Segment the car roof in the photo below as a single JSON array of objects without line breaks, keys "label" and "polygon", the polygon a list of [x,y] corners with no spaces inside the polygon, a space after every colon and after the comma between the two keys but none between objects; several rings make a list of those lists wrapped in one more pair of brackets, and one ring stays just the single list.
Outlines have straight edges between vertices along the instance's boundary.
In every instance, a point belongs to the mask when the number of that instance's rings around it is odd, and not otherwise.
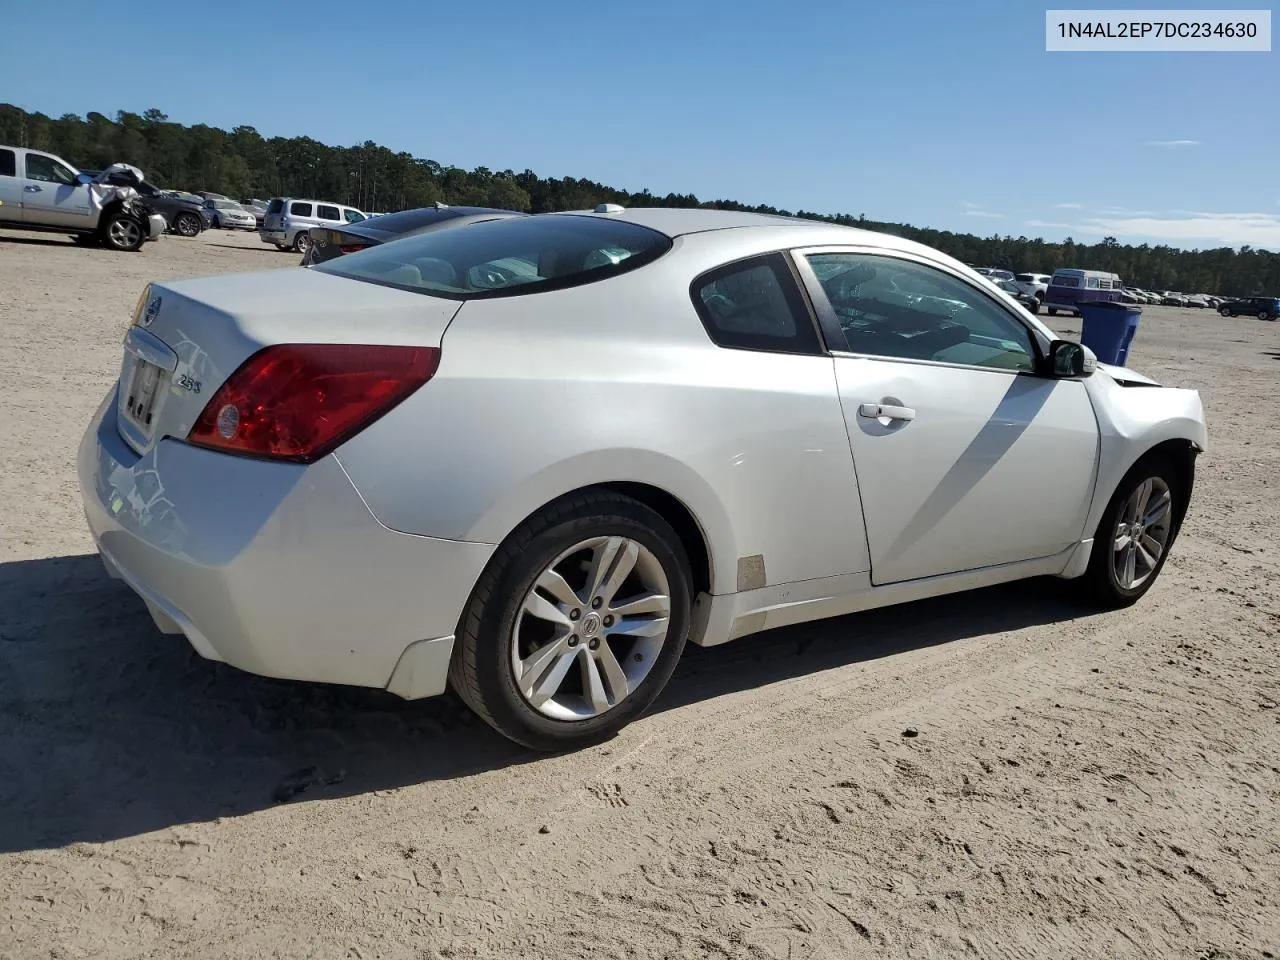
[{"label": "car roof", "polygon": [[962,263],[933,248],[895,235],[827,222],[787,216],[696,208],[629,208],[612,212],[576,211],[542,214],[538,216],[582,216],[619,220],[655,230],[671,238],[714,231],[767,231],[779,248],[786,246],[855,245],[915,253],[963,267]]}]

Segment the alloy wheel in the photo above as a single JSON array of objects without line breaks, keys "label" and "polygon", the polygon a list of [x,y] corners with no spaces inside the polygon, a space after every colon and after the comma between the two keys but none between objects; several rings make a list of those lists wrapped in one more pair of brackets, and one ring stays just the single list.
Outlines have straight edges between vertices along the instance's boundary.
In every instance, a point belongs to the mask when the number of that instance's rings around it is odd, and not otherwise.
[{"label": "alloy wheel", "polygon": [[517,688],[528,704],[545,716],[564,722],[595,718],[618,706],[643,682],[653,668],[668,637],[671,611],[670,586],[664,567],[647,547],[635,540],[619,536],[602,536],[579,542],[557,556],[536,579],[520,606],[510,640],[511,667]]},{"label": "alloy wheel", "polygon": [[126,248],[137,245],[141,239],[141,228],[134,220],[126,218],[120,218],[113,221],[109,228],[109,236],[114,246]]},{"label": "alloy wheel", "polygon": [[1117,584],[1124,590],[1136,590],[1153,575],[1168,545],[1172,528],[1172,494],[1166,482],[1158,476],[1153,476],[1138,484],[1118,515],[1113,541],[1113,570]]}]

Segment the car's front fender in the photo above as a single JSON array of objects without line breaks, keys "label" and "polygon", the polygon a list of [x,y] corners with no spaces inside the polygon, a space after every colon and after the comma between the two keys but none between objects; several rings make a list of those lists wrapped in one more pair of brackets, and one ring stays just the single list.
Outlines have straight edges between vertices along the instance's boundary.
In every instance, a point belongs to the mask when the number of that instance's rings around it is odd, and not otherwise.
[{"label": "car's front fender", "polygon": [[1199,453],[1208,449],[1208,439],[1202,401],[1196,390],[1158,386],[1150,379],[1126,370],[1102,368],[1085,382],[1095,409],[1100,435],[1099,467],[1095,493],[1086,522],[1085,537],[1092,536],[1110,499],[1123,477],[1141,457],[1159,445],[1171,441],[1186,441]]}]

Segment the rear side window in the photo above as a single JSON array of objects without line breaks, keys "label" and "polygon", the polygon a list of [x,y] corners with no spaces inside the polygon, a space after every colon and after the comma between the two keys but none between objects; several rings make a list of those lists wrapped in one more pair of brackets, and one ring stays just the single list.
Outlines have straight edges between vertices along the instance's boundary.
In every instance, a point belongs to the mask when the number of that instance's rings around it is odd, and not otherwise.
[{"label": "rear side window", "polygon": [[16,155],[14,151],[5,149],[0,149],[0,176],[15,177],[17,168],[16,165]]},{"label": "rear side window", "polygon": [[716,269],[696,279],[690,289],[695,308],[713,342],[727,348],[806,354],[821,352],[816,330],[794,277],[782,254],[776,253],[736,262]]},{"label": "rear side window", "polygon": [[321,204],[317,206],[317,217],[322,220],[337,221],[341,219],[341,216],[338,207],[330,205]]},{"label": "rear side window", "polygon": [[278,214],[282,211],[284,204],[283,198],[275,198],[270,201],[266,212],[269,214]]},{"label": "rear side window", "polygon": [[303,202],[293,202],[290,206],[289,212],[291,216],[306,217],[311,217],[313,214],[312,204]]},{"label": "rear side window", "polygon": [[672,247],[672,239],[661,233],[635,224],[603,217],[551,214],[535,217],[502,219],[473,224],[467,228],[422,233],[325,262],[310,269],[349,278],[445,298],[463,300],[522,295],[590,283],[636,269],[660,257]]}]

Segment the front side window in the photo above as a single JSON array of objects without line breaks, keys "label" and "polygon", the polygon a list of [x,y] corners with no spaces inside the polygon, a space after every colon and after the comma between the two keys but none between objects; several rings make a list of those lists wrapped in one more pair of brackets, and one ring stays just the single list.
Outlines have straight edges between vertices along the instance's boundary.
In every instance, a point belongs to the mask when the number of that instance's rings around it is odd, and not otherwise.
[{"label": "front side window", "polygon": [[73,185],[78,182],[75,175],[70,168],[51,157],[39,154],[29,153],[26,158],[26,175],[27,179],[66,185]]},{"label": "front side window", "polygon": [[672,247],[672,240],[662,233],[629,222],[600,217],[551,214],[545,216],[501,219],[472,224],[469,228],[421,233],[326,262],[311,269],[359,280],[452,299],[475,299],[526,294],[589,283],[635,269],[658,258]]},{"label": "front side window", "polygon": [[1035,370],[1037,356],[1030,331],[995,300],[968,284],[936,268],[912,261],[870,254],[832,253],[807,255],[806,259],[816,276],[844,334],[847,351],[862,355],[943,362],[1027,372]]},{"label": "front side window", "polygon": [[1080,286],[1080,279],[1072,276],[1054,276],[1050,284],[1055,286],[1076,288]]},{"label": "front side window", "polygon": [[16,177],[17,173],[16,160],[16,155],[14,151],[5,149],[0,149],[0,176]]},{"label": "front side window", "polygon": [[298,202],[294,201],[290,206],[289,211],[292,216],[301,217],[311,217],[313,208],[311,203]]},{"label": "front side window", "polygon": [[347,223],[357,223],[367,218],[358,211],[348,208],[343,210],[343,217]]},{"label": "front side window", "polygon": [[330,205],[321,204],[317,206],[317,217],[322,220],[337,221],[341,219],[340,213],[338,207]]},{"label": "front side window", "polygon": [[793,274],[782,254],[775,253],[732,263],[705,274],[694,281],[691,291],[695,307],[711,339],[721,347],[791,353],[817,353],[821,350],[816,331]]}]

